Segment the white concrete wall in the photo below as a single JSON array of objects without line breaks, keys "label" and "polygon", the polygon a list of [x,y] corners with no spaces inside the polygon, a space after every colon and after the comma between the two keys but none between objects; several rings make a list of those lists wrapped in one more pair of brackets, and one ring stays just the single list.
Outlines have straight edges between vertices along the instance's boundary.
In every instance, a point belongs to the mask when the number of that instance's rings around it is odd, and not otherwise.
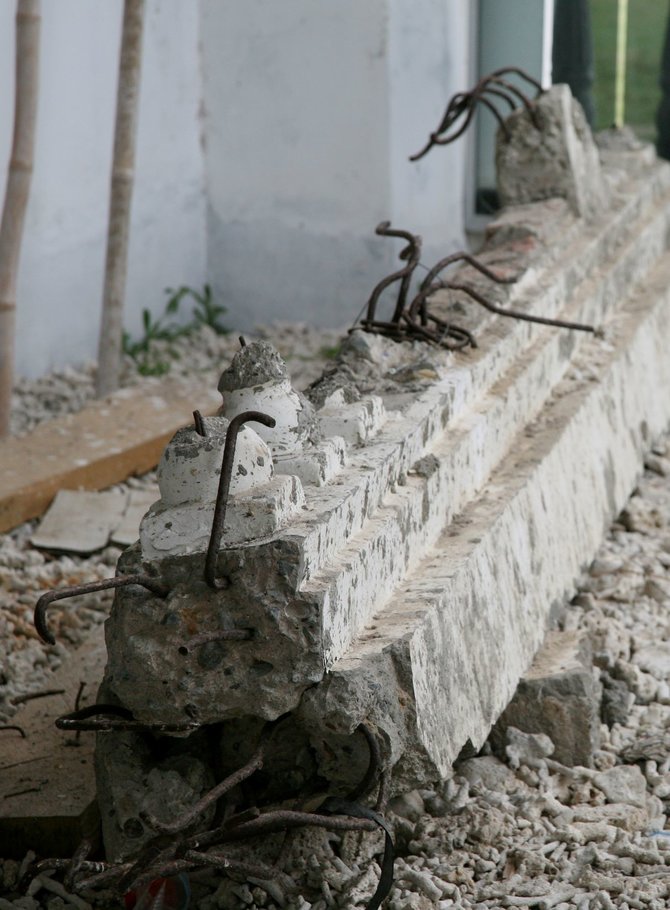
[{"label": "white concrete wall", "polygon": [[475,48],[470,36],[472,3],[467,0],[456,0],[446,3],[441,0],[390,0],[389,42],[390,161],[392,180],[392,219],[399,226],[422,235],[424,259],[435,260],[464,247],[464,204],[466,160],[469,150],[469,136],[454,144],[434,149],[417,163],[408,162],[408,156],[423,147],[430,132],[437,127],[449,98],[471,84],[476,67],[471,51]]},{"label": "white concrete wall", "polygon": [[[41,69],[37,145],[18,284],[17,373],[33,377],[50,369],[96,357],[102,291],[122,0],[92,3],[88,0],[50,0],[42,4]],[[204,189],[199,115],[198,6],[190,0],[149,0],[146,21],[125,324],[137,332],[143,306],[162,311],[166,286],[182,283],[200,287],[206,279]],[[0,0],[0,200],[4,194],[4,178],[11,145],[14,83],[14,0]]]},{"label": "white concrete wall", "polygon": [[418,0],[410,5],[399,0],[343,0],[314,4],[313,0],[203,0],[204,99],[206,105],[209,267],[211,279],[237,322],[243,327],[259,320],[301,319],[328,326],[349,323],[364,304],[374,284],[393,267],[393,244],[374,238],[374,228],[383,218],[421,234],[443,254],[462,244],[462,147],[417,166],[407,161],[437,123],[450,92],[462,84],[467,44],[467,0]]},{"label": "white concrete wall", "polygon": [[[374,236],[375,225],[382,220],[423,235],[426,262],[465,246],[466,164],[472,153],[472,136],[434,151],[417,164],[407,161],[436,126],[451,93],[470,85],[476,73],[474,24],[477,4],[467,0],[281,0],[148,0],[126,311],[126,328],[137,335],[143,306],[162,312],[165,286],[213,284],[218,300],[229,308],[228,323],[242,330],[273,320],[302,320],[323,325],[346,325],[359,313],[375,283],[397,265],[397,244]],[[20,270],[17,342],[18,373],[34,376],[53,368],[95,357],[100,315],[122,0],[52,0],[43,4],[42,63],[36,159]],[[0,180],[4,177],[11,142],[15,0],[0,0]],[[525,41],[541,60],[541,21]],[[517,28],[507,29],[513,46]],[[532,7],[536,0],[514,0]]]}]

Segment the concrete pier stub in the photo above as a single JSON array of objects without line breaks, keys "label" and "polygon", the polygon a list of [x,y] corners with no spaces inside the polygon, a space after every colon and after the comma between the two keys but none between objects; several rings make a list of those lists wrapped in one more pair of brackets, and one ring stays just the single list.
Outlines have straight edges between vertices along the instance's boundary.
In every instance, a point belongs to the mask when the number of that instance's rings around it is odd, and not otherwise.
[{"label": "concrete pier stub", "polygon": [[496,160],[497,182],[501,203],[506,207],[557,197],[565,198],[578,216],[591,217],[607,207],[607,197],[597,147],[582,109],[567,85],[554,85],[539,96],[533,107],[534,115],[522,106],[507,117],[505,123],[506,131],[499,129],[496,140]]}]

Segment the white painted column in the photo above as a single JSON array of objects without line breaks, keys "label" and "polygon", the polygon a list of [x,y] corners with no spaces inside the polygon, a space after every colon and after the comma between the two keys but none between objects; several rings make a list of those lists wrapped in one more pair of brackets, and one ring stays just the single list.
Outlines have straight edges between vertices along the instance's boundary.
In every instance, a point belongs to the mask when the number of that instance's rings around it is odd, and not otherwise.
[{"label": "white painted column", "polygon": [[300,319],[324,325],[342,325],[352,321],[365,302],[374,284],[395,265],[396,246],[373,235],[376,224],[386,218],[424,236],[427,246],[444,255],[463,244],[462,190],[463,145],[414,165],[407,160],[437,124],[450,93],[464,86],[468,23],[468,0],[417,0],[411,4],[397,0],[341,0],[316,4],[311,0],[244,0],[204,0],[202,26],[207,176],[209,196],[209,269],[212,283],[240,327],[269,319]]}]

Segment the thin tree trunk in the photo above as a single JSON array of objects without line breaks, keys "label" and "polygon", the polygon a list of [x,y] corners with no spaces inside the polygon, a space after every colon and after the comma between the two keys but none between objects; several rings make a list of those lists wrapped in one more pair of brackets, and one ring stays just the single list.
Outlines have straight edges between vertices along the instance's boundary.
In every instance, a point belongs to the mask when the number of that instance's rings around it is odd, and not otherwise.
[{"label": "thin tree trunk", "polygon": [[14,132],[0,232],[0,437],[8,436],[14,375],[16,288],[22,235],[32,172],[39,75],[40,0],[18,0],[16,19],[16,70]]},{"label": "thin tree trunk", "polygon": [[125,0],[121,44],[109,216],[104,291],[103,295],[102,320],[99,339],[96,390],[98,397],[103,397],[118,388],[120,370],[124,297],[126,280],[129,225],[134,173],[135,140],[142,50],[142,34],[145,0]]}]

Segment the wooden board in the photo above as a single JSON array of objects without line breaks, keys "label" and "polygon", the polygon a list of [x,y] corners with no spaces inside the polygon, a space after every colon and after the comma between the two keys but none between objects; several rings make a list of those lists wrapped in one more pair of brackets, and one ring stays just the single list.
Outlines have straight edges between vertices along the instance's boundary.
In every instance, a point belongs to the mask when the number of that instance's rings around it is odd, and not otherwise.
[{"label": "wooden board", "polygon": [[143,473],[155,467],[166,444],[179,427],[193,424],[192,411],[197,408],[205,415],[215,414],[222,402],[216,388],[203,381],[188,384],[171,381],[156,381],[155,389],[150,387],[124,389],[109,398],[93,404],[76,414],[43,423],[26,437],[0,441],[0,532],[6,531],[27,520],[42,515],[59,489],[98,490],[124,480],[130,475]]},{"label": "wooden board", "polygon": [[70,656],[53,676],[48,690],[63,690],[62,694],[55,694],[26,702],[9,723],[19,725],[26,733],[25,740],[15,731],[0,731],[0,857],[21,859],[30,848],[40,856],[71,856],[83,836],[97,835],[98,825],[93,758],[95,734],[83,733],[76,740],[76,734],[57,730],[53,722],[57,717],[73,710],[80,683],[86,682],[79,707],[94,703],[103,673],[106,655],[102,625],[97,627],[88,642]]}]

